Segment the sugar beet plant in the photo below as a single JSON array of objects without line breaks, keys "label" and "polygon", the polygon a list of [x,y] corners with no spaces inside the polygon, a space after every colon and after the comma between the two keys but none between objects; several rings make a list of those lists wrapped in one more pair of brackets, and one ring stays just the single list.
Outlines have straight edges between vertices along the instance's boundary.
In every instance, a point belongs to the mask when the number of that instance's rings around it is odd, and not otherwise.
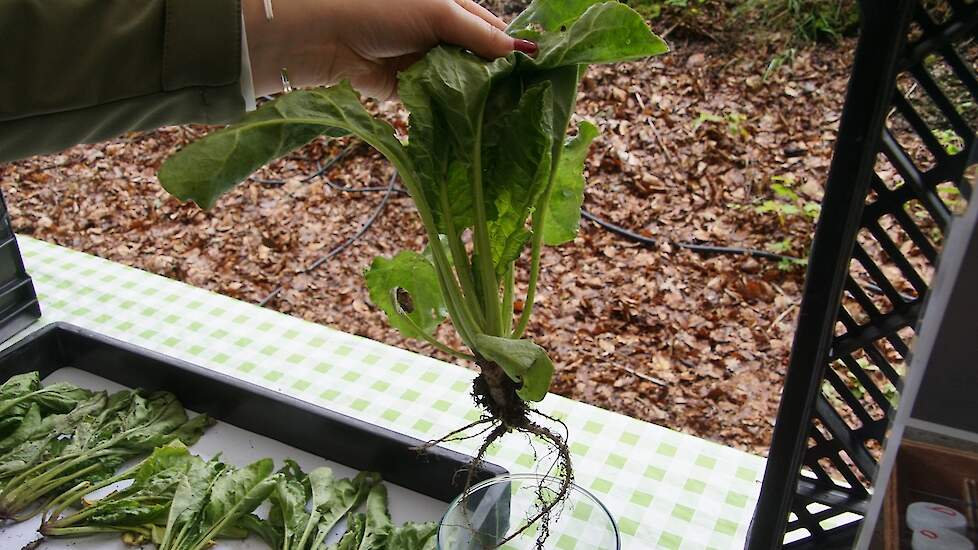
[{"label": "sugar beet plant", "polygon": [[[473,386],[473,398],[487,413],[480,422],[488,435],[481,450],[506,433],[516,431],[539,436],[555,446],[568,485],[571,475],[569,454],[563,437],[533,421],[529,404],[545,398],[555,369],[545,350],[525,337],[539,280],[541,247],[565,244],[577,235],[584,189],[583,164],[598,129],[585,121],[578,125],[575,138],[566,140],[580,80],[587,65],[640,59],[668,51],[639,14],[617,1],[573,0],[535,0],[508,28],[510,35],[535,41],[540,47],[534,58],[517,52],[491,62],[455,47],[438,46],[399,77],[399,96],[410,113],[409,138],[402,142],[389,124],[370,115],[348,82],[327,88],[295,91],[268,103],[231,126],[186,147],[164,164],[159,175],[163,186],[176,197],[210,208],[218,197],[266,163],[287,154],[319,136],[337,137],[354,134],[381,152],[393,164],[415,204],[429,241],[424,252],[404,251],[391,258],[376,258],[365,274],[370,297],[402,334],[428,342],[439,350],[476,363],[481,371]],[[436,328],[448,318],[469,351],[453,349],[435,339]],[[524,306],[518,317],[515,312],[517,265],[528,269]]]}]

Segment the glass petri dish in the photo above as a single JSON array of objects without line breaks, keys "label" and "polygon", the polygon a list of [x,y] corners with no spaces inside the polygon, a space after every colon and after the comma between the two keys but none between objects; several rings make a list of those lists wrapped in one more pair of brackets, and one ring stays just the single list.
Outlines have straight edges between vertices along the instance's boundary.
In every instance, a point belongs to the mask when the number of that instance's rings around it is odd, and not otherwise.
[{"label": "glass petri dish", "polygon": [[[605,506],[590,492],[572,483],[566,499],[555,507],[545,523],[541,518],[531,522],[557,495],[562,480],[556,477],[533,474],[508,474],[478,483],[453,501],[440,522],[437,537],[437,550],[485,550],[500,548],[505,550],[573,548],[577,550],[620,550],[620,538],[617,524]],[[544,528],[550,530],[541,547],[536,545]]]}]

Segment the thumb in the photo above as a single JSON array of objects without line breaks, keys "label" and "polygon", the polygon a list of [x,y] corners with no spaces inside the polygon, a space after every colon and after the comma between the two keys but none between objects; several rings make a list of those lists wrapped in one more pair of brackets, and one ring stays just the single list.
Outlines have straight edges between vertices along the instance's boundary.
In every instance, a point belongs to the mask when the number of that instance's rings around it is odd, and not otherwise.
[{"label": "thumb", "polygon": [[466,10],[454,2],[450,2],[449,7],[439,19],[436,24],[435,30],[439,40],[465,48],[484,58],[493,59],[507,55],[515,50],[519,50],[531,54],[535,52],[536,46],[530,42],[515,39],[484,19]]}]

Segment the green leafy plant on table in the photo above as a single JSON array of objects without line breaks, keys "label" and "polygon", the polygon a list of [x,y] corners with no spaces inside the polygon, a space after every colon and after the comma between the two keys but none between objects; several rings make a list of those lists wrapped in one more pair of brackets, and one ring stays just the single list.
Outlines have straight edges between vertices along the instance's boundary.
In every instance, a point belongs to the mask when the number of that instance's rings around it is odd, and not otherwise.
[{"label": "green leafy plant on table", "polygon": [[[284,468],[273,474],[271,460],[263,459],[240,469],[221,463],[218,456],[206,461],[190,453],[186,446],[176,441],[157,449],[147,458],[102,484],[98,489],[127,480],[132,483],[65,516],[68,506],[95,488],[91,487],[67,494],[45,512],[40,530],[44,536],[58,538],[82,537],[102,533],[121,533],[126,544],[138,546],[151,542],[160,550],[202,550],[223,539],[241,539],[256,533],[272,550],[324,550],[329,536],[345,518],[346,530],[331,550],[434,550],[436,527],[435,523],[407,523],[399,527],[393,526],[388,509],[386,489],[377,473],[362,472],[352,479],[335,479],[329,467],[319,467],[306,474],[294,461],[286,460]],[[261,518],[253,512],[266,500],[270,502],[267,518]],[[365,504],[363,513],[355,511]]]},{"label": "green leafy plant on table", "polygon": [[[581,77],[587,65],[640,59],[668,52],[666,44],[651,32],[641,15],[617,1],[573,0],[536,0],[508,26],[510,35],[535,41],[540,46],[535,58],[517,52],[491,62],[455,47],[441,45],[400,75],[398,93],[410,114],[409,139],[403,143],[389,124],[370,115],[348,82],[328,88],[295,91],[268,103],[235,124],[187,146],[163,165],[158,178],[169,193],[208,209],[219,197],[266,163],[287,154],[319,136],[337,137],[354,134],[378,150],[393,164],[415,204],[429,242],[424,252],[404,251],[391,258],[376,258],[365,274],[371,300],[386,312],[390,324],[404,335],[422,340],[442,351],[477,364],[481,370],[473,385],[473,397],[486,413],[479,421],[449,436],[453,437],[477,425],[490,425],[475,463],[479,462],[490,444],[508,432],[525,432],[549,442],[558,452],[558,470],[563,472],[565,493],[571,481],[570,453],[562,436],[532,420],[531,403],[542,401],[549,389],[554,367],[545,350],[526,337],[540,275],[541,249],[573,240],[578,230],[584,188],[583,165],[597,129],[586,121],[578,125],[576,137],[566,140]],[[453,349],[434,338],[435,331],[448,317],[468,351]],[[528,284],[520,316],[515,315],[517,265],[526,265]]]},{"label": "green leafy plant on table", "polygon": [[64,383],[41,387],[38,372],[14,376],[0,387],[0,424],[10,431],[0,442],[0,520],[20,521],[34,516],[53,501],[67,493],[92,488],[113,477],[117,469],[129,459],[152,452],[156,448],[178,439],[189,445],[198,440],[212,420],[204,414],[190,419],[181,405],[171,393],[127,390],[112,394],[93,392]]}]

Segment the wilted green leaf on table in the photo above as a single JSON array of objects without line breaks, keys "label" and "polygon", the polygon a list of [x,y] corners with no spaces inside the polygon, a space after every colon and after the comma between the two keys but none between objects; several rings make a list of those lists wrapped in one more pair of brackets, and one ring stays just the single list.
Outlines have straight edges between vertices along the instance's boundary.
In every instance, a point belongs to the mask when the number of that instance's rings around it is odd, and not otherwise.
[{"label": "wilted green leaf on table", "polygon": [[320,548],[322,543],[340,520],[357,507],[365,500],[373,487],[381,483],[380,475],[370,472],[360,472],[353,480],[345,479],[336,481],[328,486],[314,481],[312,485],[313,491],[313,506],[321,514],[318,521],[317,532],[312,548]]},{"label": "wilted green leaf on table", "polygon": [[227,466],[214,459],[204,463],[198,463],[192,464],[186,475],[177,485],[162,535],[158,537],[154,536],[154,540],[158,540],[159,550],[169,550],[174,548],[174,543],[178,538],[187,539],[200,535],[203,529],[201,525],[203,511],[208,499],[212,486],[224,472]]},{"label": "wilted green leaf on table", "polygon": [[71,411],[78,403],[87,399],[92,395],[92,392],[86,389],[80,388],[68,383],[53,384],[38,391],[33,399],[47,412],[60,413],[65,413]]},{"label": "wilted green leaf on table", "polygon": [[[65,413],[73,409],[77,403],[90,397],[92,392],[67,383],[58,383],[45,387],[41,387],[28,392],[18,393],[9,398],[0,401],[0,417],[23,414],[32,403],[38,403],[44,411],[59,413]],[[13,394],[23,387],[19,385],[8,389],[8,393]],[[28,383],[32,380],[24,380]]]},{"label": "wilted green leaf on table", "polygon": [[554,371],[554,366],[543,348],[528,340],[497,337],[482,334],[476,336],[476,345],[480,354],[499,365],[510,378],[517,382],[521,382],[522,386],[517,392],[520,398],[526,401],[541,401],[547,394]]},{"label": "wilted green leaf on table", "polygon": [[70,413],[50,415],[41,418],[40,425],[31,426],[31,435],[24,434],[27,439],[11,447],[0,449],[0,479],[8,478],[40,462],[42,457],[53,458],[63,449],[67,447],[69,440],[61,438],[75,432],[80,424],[91,421],[91,417],[104,411],[107,401],[106,392],[99,392],[76,406]]},{"label": "wilted green leaf on table", "polygon": [[328,550],[359,550],[364,536],[366,525],[366,520],[365,515],[360,513],[350,515],[348,519],[347,530],[336,544],[330,546]]},{"label": "wilted green leaf on table", "polygon": [[129,474],[124,475],[124,479],[132,479],[133,483],[125,489],[114,492],[78,513],[86,517],[83,523],[71,523],[71,517],[66,519],[73,527],[88,526],[121,527],[147,525],[165,520],[170,508],[173,497],[180,483],[194,464],[203,464],[202,460],[190,454],[188,450],[182,443],[175,442],[167,446],[158,448]]},{"label": "wilted green leaf on table", "polygon": [[242,515],[253,511],[268,495],[274,486],[262,485],[271,476],[273,469],[273,463],[271,459],[261,459],[245,467],[224,475],[217,479],[211,490],[205,510],[205,515],[208,521],[215,524],[228,514],[237,513]]},{"label": "wilted green leaf on table", "polygon": [[[65,517],[53,517],[44,522],[41,532],[46,536],[75,536],[103,532],[117,532],[130,528],[141,530],[165,519],[176,489],[194,463],[204,463],[201,459],[192,455],[182,443],[175,442],[155,450],[151,455],[136,465],[106,481],[106,485],[127,480],[133,481],[129,486],[115,491],[74,513]],[[88,487],[73,491],[76,501],[94,488]]]},{"label": "wilted green leaf on table", "polygon": [[191,446],[197,443],[207,428],[213,426],[216,422],[213,418],[206,414],[200,414],[187,421],[169,435],[172,439],[180,441],[187,446]]},{"label": "wilted green leaf on table", "polygon": [[0,441],[0,453],[5,452],[43,433],[41,430],[43,426],[40,408],[36,403],[32,403],[23,417],[18,417],[18,422],[15,429],[7,436]]},{"label": "wilted green leaf on table", "polygon": [[[37,395],[41,389],[39,372],[33,371],[27,373],[16,375],[10,378],[0,386],[0,450],[10,448],[24,441],[22,430],[20,438],[16,443],[6,440],[22,424],[24,417],[36,400],[32,397]],[[64,410],[55,412],[67,412],[71,407]]]},{"label": "wilted green leaf on table", "polygon": [[598,128],[585,120],[579,126],[578,135],[566,144],[557,167],[550,198],[548,212],[544,226],[544,243],[549,246],[556,246],[573,240],[578,232],[586,182],[583,173],[584,165],[592,142],[599,134]]},{"label": "wilted green leaf on table", "polygon": [[37,371],[16,375],[10,378],[0,386],[0,403],[6,400],[22,396],[40,389],[40,377]]},{"label": "wilted green leaf on table", "polygon": [[269,522],[283,533],[283,550],[299,549],[296,545],[305,531],[310,520],[310,515],[305,506],[310,495],[308,487],[309,481],[308,476],[292,461],[287,461],[286,467],[278,472],[282,475],[270,496],[271,506],[269,513]]},{"label": "wilted green leaf on table", "polygon": [[148,457],[138,464],[132,474],[133,485],[140,488],[149,488],[156,487],[155,483],[169,483],[161,480],[161,474],[171,474],[175,472],[179,472],[185,475],[194,464],[204,464],[201,459],[190,454],[189,450],[185,444],[179,441],[175,441],[163,447],[158,448]]},{"label": "wilted green leaf on table", "polygon": [[[174,433],[181,429],[188,421],[186,411],[173,394],[166,392],[156,392],[145,396],[135,395],[125,413],[120,415],[113,427],[117,431],[111,434],[115,447],[135,452],[148,451],[172,441],[175,437]],[[206,425],[207,417],[193,421],[188,428],[197,427],[201,433]],[[195,431],[189,428],[188,438],[195,439],[192,435]],[[106,432],[105,426],[101,431]]]},{"label": "wilted green leaf on table", "polygon": [[386,312],[390,324],[404,335],[413,338],[422,338],[422,333],[432,335],[436,329],[444,320],[447,314],[446,306],[441,293],[435,268],[427,258],[413,251],[402,251],[392,259],[380,257],[375,258],[365,274],[366,281],[371,301]]},{"label": "wilted green leaf on table", "polygon": [[238,523],[267,499],[284,475],[280,473],[272,474],[273,464],[271,459],[262,459],[243,468],[216,474],[216,479],[208,480],[206,476],[190,475],[177,489],[167,522],[166,534],[159,550],[200,550],[211,545],[213,540],[221,536],[239,536],[246,527]]},{"label": "wilted green leaf on table", "polygon": [[321,135],[338,137],[353,133],[382,152],[401,171],[410,169],[410,164],[390,125],[370,115],[362,105],[359,96],[347,82],[328,88],[296,91],[265,104],[230,127],[212,133],[189,145],[165,162],[159,173],[160,182],[166,190],[181,200],[192,200],[205,209],[211,207],[218,197],[245,179],[261,166],[286,154]]},{"label": "wilted green leaf on table", "polygon": [[239,518],[236,525],[256,535],[264,541],[269,547],[274,549],[281,548],[283,543],[282,538],[282,533],[278,532],[267,520],[264,520],[253,514],[248,514]]},{"label": "wilted green leaf on table", "polygon": [[428,522],[424,523],[407,523],[400,527],[394,529],[389,541],[388,548],[391,550],[433,550],[436,546],[437,540],[438,524],[433,522]]},{"label": "wilted green leaf on table", "polygon": [[393,528],[388,510],[387,490],[385,484],[379,483],[372,487],[366,501],[365,512],[366,523],[364,533],[358,550],[385,550]]}]

